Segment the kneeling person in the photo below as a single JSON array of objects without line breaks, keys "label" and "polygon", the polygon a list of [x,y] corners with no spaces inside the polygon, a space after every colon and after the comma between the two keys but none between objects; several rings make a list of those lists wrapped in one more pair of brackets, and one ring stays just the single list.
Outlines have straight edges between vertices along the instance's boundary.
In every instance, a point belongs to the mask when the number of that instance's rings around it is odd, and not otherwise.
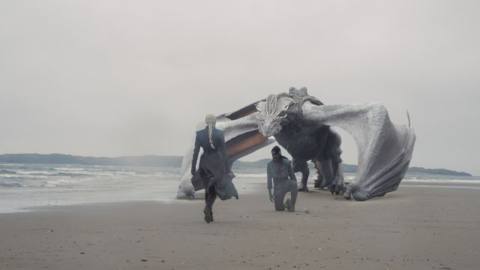
[{"label": "kneeling person", "polygon": [[[276,145],[271,151],[272,157],[272,161],[269,162],[267,166],[267,185],[270,201],[274,202],[276,211],[282,211],[286,209],[291,212],[295,211],[295,206],[297,194],[297,182],[292,167],[291,162],[281,154],[281,149]],[[291,192],[291,200],[287,200],[284,204],[284,198],[288,192]],[[273,187],[274,191],[272,196],[272,179],[273,181]]]}]

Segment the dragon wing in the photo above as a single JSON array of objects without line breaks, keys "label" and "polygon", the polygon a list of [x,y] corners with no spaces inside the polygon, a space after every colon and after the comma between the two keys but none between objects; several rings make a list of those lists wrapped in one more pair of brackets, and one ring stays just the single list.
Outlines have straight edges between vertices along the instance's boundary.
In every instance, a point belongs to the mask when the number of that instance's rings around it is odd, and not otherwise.
[{"label": "dragon wing", "polygon": [[[258,129],[258,121],[255,115],[258,113],[256,105],[262,101],[258,101],[231,113],[217,116],[217,120],[216,127],[223,130],[225,138],[227,155],[230,166],[238,159],[272,143],[274,140],[266,137],[261,134]],[[182,176],[177,194],[177,198],[193,197],[194,189],[191,183],[191,175],[190,171],[192,160],[194,143],[195,139],[193,136],[191,144],[183,159],[182,163],[181,172]],[[197,126],[198,129],[204,128],[204,124],[200,122]]]},{"label": "dragon wing", "polygon": [[415,141],[415,132],[410,126],[396,125],[391,122],[386,108],[382,105],[315,105],[307,101],[302,107],[304,117],[309,120],[315,121],[325,125],[336,126],[342,128],[353,136],[358,148],[358,168],[355,182],[347,188],[346,196],[360,201],[383,195],[397,189],[407,170],[412,157]]}]

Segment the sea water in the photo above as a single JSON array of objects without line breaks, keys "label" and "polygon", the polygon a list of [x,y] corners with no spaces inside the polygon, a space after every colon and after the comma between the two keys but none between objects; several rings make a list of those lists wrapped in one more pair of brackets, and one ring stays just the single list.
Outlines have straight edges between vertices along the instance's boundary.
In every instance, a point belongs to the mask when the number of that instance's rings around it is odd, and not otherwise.
[{"label": "sea water", "polygon": [[[175,167],[138,167],[104,166],[21,164],[0,164],[0,213],[28,211],[35,207],[57,206],[77,204],[137,201],[155,201],[170,202],[175,200],[180,177],[179,169]],[[428,175],[410,175],[402,183],[402,187],[416,186],[420,187],[424,186],[440,188],[455,188],[480,189],[480,177],[455,177]],[[236,175],[234,182],[240,194],[244,194],[265,188],[266,174],[261,172],[240,171],[235,171]],[[354,174],[345,174],[346,181],[354,181]]]}]

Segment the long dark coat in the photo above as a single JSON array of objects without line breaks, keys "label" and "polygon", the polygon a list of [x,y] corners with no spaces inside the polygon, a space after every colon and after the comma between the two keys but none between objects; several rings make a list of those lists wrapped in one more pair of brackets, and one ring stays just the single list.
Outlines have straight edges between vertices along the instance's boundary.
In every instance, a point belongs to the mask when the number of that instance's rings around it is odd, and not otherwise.
[{"label": "long dark coat", "polygon": [[[208,129],[207,128],[197,131],[192,161],[192,169],[195,173],[192,178],[192,183],[195,189],[198,190],[205,188],[207,189],[213,185],[215,187],[215,191],[221,200],[225,200],[234,197],[238,198],[238,194],[236,189],[232,182],[233,176],[228,171],[228,158],[226,152],[226,146],[223,131],[214,128],[212,134],[212,138],[215,149],[211,147],[208,136]],[[203,153],[200,158],[199,170],[195,170],[200,147],[203,149]]]}]

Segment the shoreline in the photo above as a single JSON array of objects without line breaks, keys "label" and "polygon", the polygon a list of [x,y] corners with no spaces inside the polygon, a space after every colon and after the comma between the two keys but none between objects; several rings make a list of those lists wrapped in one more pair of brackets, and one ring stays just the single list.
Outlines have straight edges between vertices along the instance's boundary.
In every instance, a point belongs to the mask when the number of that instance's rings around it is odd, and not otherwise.
[{"label": "shoreline", "polygon": [[[198,191],[195,199],[183,198],[178,198],[173,195],[166,197],[155,199],[128,199],[122,198],[114,200],[87,201],[83,202],[64,202],[59,204],[37,205],[1,209],[0,215],[6,214],[27,213],[38,211],[48,211],[56,208],[82,206],[109,204],[148,203],[159,203],[168,205],[178,203],[191,203],[204,200],[204,195],[203,191]],[[480,190],[480,181],[460,180],[414,180],[411,179],[402,181],[399,189],[419,188],[426,189],[469,190],[476,191]],[[261,193],[264,188],[263,177],[250,177],[240,176],[242,180],[237,180],[236,184],[240,194],[240,196]],[[311,186],[310,191],[317,193],[322,193],[329,194],[328,190],[320,190],[316,189]],[[394,195],[397,191],[389,194],[389,196]],[[175,192],[171,191],[169,192],[173,194]]]}]

